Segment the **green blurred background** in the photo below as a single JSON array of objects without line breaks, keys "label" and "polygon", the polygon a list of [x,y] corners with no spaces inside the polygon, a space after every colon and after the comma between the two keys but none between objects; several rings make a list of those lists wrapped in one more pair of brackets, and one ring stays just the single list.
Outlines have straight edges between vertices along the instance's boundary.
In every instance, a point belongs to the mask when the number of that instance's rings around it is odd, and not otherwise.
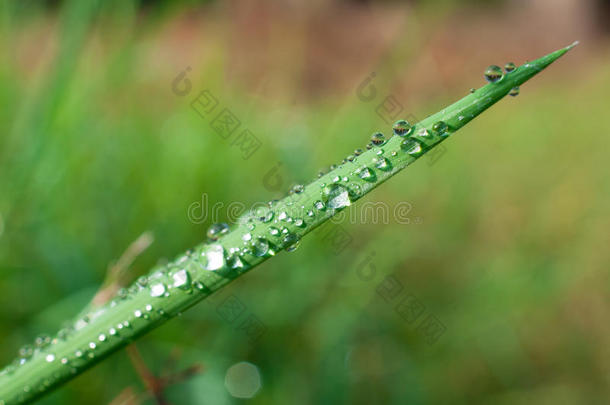
[{"label": "green blurred background", "polygon": [[[347,234],[350,242],[340,250],[321,231],[306,238],[295,253],[282,253],[231,285],[212,302],[204,302],[139,341],[137,346],[150,371],[161,376],[199,363],[201,372],[166,388],[165,397],[171,404],[311,403],[390,404],[603,404],[610,402],[610,248],[610,180],[607,155],[610,148],[610,49],[609,2],[588,0],[389,2],[343,1],[238,2],[8,1],[0,2],[0,343],[0,363],[11,363],[20,347],[42,333],[53,333],[91,299],[103,281],[108,268],[142,232],[151,231],[156,241],[132,264],[131,279],[203,240],[212,218],[189,219],[188,208],[205,198],[209,207],[238,201],[247,205],[282,196],[264,181],[276,166],[282,188],[314,178],[317,172],[365,145],[374,130],[390,131],[376,109],[389,96],[403,105],[401,117],[423,118],[484,84],[482,72],[488,64],[523,63],[580,39],[582,44],[523,87],[518,97],[503,100],[446,142],[442,155],[423,159],[366,197],[365,202],[384,201],[389,207],[408,206],[407,221],[349,221],[324,226],[326,231]],[[44,399],[40,404],[154,404],[125,351],[121,351]],[[248,160],[190,107],[191,101],[206,88],[261,141],[261,146]],[[245,306],[242,318],[229,323],[218,307],[231,295]],[[239,326],[251,314],[266,327],[261,338],[251,339]],[[172,90],[172,82],[186,67],[192,90],[182,97]],[[356,89],[374,71],[375,96],[369,102],[358,97]],[[379,293],[387,276],[403,287],[395,298]],[[432,340],[422,328],[428,318],[443,326]],[[407,302],[416,304],[408,315],[400,310]],[[231,214],[221,208],[220,221]]]}]

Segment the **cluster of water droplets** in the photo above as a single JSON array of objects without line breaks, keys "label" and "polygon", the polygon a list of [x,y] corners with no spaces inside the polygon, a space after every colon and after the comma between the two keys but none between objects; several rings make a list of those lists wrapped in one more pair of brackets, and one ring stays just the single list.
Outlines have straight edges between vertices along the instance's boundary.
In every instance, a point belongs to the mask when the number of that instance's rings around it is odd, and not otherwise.
[{"label": "cluster of water droplets", "polygon": [[[507,75],[511,73],[516,70],[516,65],[512,62],[507,62],[504,67],[504,72],[502,68],[496,65],[491,65],[484,71],[484,76],[487,81],[491,83],[496,83],[500,81]],[[518,95],[520,90],[518,86],[510,89],[509,95],[514,97]],[[473,92],[474,88],[470,90]]]},{"label": "cluster of water droplets", "polygon": [[[21,347],[16,363],[1,371],[0,375],[9,374],[38,354],[44,356],[44,361],[50,363],[59,362],[75,373],[79,367],[98,355],[104,346],[116,339],[129,338],[141,322],[148,322],[164,317],[169,317],[162,301],[176,294],[187,295],[197,292],[212,292],[205,283],[207,271],[218,273],[226,271],[244,271],[264,258],[275,255],[279,250],[293,251],[299,246],[302,234],[312,225],[351,205],[355,199],[359,198],[381,178],[387,177],[395,167],[395,159],[401,152],[415,159],[440,140],[450,135],[451,129],[445,121],[438,121],[428,128],[412,124],[405,120],[398,120],[392,127],[392,134],[388,137],[380,132],[374,132],[365,148],[374,154],[357,149],[345,158],[340,165],[330,165],[330,172],[347,163],[353,168],[341,176],[321,172],[320,177],[327,176],[323,180],[308,186],[297,184],[291,187],[286,198],[280,201],[273,200],[262,206],[248,212],[240,218],[239,233],[232,233],[227,223],[215,223],[207,229],[208,242],[187,253],[172,263],[162,266],[146,276],[142,276],[128,288],[122,288],[108,304],[81,317],[62,331],[54,338],[44,335],[39,336],[32,345]],[[68,356],[57,354],[54,345],[85,328],[108,310],[141,294],[149,298],[149,302],[139,305],[125,319],[117,321]],[[385,147],[389,141],[398,138],[400,148],[386,154]],[[501,79],[502,71],[496,79],[497,73],[490,72],[490,77],[497,81]]]}]

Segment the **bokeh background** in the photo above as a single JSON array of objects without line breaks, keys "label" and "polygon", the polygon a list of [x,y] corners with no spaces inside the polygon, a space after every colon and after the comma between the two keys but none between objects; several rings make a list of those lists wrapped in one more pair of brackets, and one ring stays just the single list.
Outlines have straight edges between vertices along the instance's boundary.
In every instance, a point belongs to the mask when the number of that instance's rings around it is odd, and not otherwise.
[{"label": "bokeh background", "polygon": [[[408,221],[360,220],[328,225],[327,231],[348,234],[349,243],[339,249],[323,232],[310,235],[294,253],[283,253],[236,281],[210,303],[203,302],[137,342],[137,350],[152,373],[164,376],[198,364],[202,371],[167,387],[163,393],[170,404],[309,403],[392,404],[607,404],[610,399],[610,215],[610,179],[607,159],[610,148],[610,4],[606,1],[580,0],[412,1],[207,1],[2,1],[0,7],[0,363],[9,364],[21,346],[42,333],[53,333],[91,299],[104,279],[109,267],[142,232],[150,231],[156,240],[129,268],[131,280],[203,240],[212,216],[188,217],[193,204],[253,203],[280,197],[292,184],[312,180],[318,171],[366,144],[372,131],[391,128],[377,112],[379,104],[391,96],[402,105],[401,117],[423,118],[484,84],[483,71],[488,64],[523,63],[580,39],[581,44],[523,87],[518,97],[503,100],[444,143],[446,150],[434,159],[424,158],[358,203],[384,201],[389,207],[408,206]],[[155,404],[124,349],[39,402],[43,404]],[[206,88],[260,140],[262,146],[246,160],[240,149],[214,132],[209,121],[191,108],[191,101]],[[230,323],[218,308],[226,297],[236,297],[245,308],[242,318]],[[239,327],[249,314],[265,325],[265,332],[255,340]],[[376,95],[370,100],[358,96],[357,88],[371,76]],[[184,71],[191,87],[177,92],[173,80]],[[431,339],[424,326],[431,318],[442,329]],[[264,180],[273,172],[281,192]],[[393,281],[395,297],[382,292]],[[230,215],[225,208],[218,211],[222,221]]]}]

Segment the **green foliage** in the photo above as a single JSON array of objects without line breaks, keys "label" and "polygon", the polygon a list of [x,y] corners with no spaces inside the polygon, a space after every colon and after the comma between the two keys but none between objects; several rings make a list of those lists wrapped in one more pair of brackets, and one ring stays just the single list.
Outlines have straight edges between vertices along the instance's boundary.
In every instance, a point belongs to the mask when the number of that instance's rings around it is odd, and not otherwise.
[{"label": "green foliage", "polygon": [[[349,158],[342,164],[309,184],[296,186],[290,195],[280,200],[247,212],[229,232],[211,236],[215,240],[199,245],[168,264],[159,266],[100,308],[93,308],[87,315],[78,318],[49,342],[41,342],[38,347],[0,375],[0,404],[8,405],[37,398],[82,372],[124,346],[176,316],[283,249],[294,250],[303,237],[448,138],[464,125],[568,51],[570,46],[518,67],[509,73],[488,75],[489,83],[439,112],[417,123],[402,122],[394,126],[394,136],[384,141],[378,138],[370,149]],[[277,283],[266,285],[267,290],[285,287]],[[40,145],[46,148],[54,145]]]}]

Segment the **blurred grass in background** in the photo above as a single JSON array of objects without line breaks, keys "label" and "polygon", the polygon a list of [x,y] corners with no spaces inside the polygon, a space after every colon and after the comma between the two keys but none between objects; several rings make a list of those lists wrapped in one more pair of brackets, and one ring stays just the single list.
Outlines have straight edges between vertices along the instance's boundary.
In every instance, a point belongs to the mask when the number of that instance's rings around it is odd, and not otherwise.
[{"label": "blurred grass in background", "polygon": [[[237,403],[225,387],[227,368],[244,360],[257,365],[263,384],[250,403],[607,403],[610,396],[609,232],[610,179],[608,175],[610,64],[604,1],[509,1],[457,3],[449,2],[293,2],[282,5],[263,2],[82,2],[3,2],[1,14],[0,115],[0,313],[2,364],[13,360],[19,347],[41,333],[53,333],[94,295],[109,265],[144,231],[152,230],[156,242],[133,264],[133,278],[203,240],[210,218],[200,224],[190,221],[186,211],[206,194],[209,206],[237,201],[249,205],[283,195],[266,189],[264,179],[278,164],[283,189],[312,178],[321,169],[364,146],[373,130],[390,131],[375,109],[389,95],[400,101],[404,116],[425,117],[483,84],[482,70],[489,64],[522,63],[579,39],[584,43],[521,90],[521,96],[501,102],[446,143],[446,151],[435,161],[426,158],[367,197],[365,201],[410,206],[410,223],[342,223],[325,226],[348,234],[352,242],[340,252],[320,232],[305,239],[296,253],[280,255],[230,286],[214,302],[200,304],[137,343],[150,368],[160,374],[172,349],[181,348],[180,366],[202,363],[202,374],[167,389],[167,398],[174,404]],[[40,402],[107,404],[129,387],[141,393],[145,388],[122,351]],[[190,102],[206,88],[262,141],[262,146],[249,160],[212,130],[208,121],[191,109]],[[241,318],[231,323],[219,315],[218,305],[232,294],[246,307]],[[395,310],[401,299],[410,296],[426,309],[418,320],[409,323]],[[447,328],[438,341],[430,345],[418,325],[430,314]],[[250,314],[266,326],[266,333],[253,343],[238,326]],[[188,67],[193,90],[183,98],[172,92],[172,80]],[[385,300],[377,289],[390,274],[403,286],[397,299]],[[359,100],[355,90],[373,71],[376,94],[372,101]]]}]

